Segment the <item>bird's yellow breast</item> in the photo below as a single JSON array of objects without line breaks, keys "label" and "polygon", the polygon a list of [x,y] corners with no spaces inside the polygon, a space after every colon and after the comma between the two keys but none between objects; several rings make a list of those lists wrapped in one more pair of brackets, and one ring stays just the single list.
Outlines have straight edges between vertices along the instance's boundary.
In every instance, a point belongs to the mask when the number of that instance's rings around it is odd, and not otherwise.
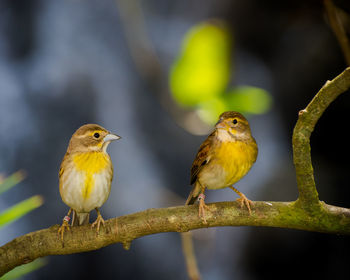
[{"label": "bird's yellow breast", "polygon": [[254,163],[256,159],[257,155],[257,147],[255,142],[250,142],[237,141],[233,142],[224,142],[220,144],[216,147],[215,156],[215,162],[221,166],[225,172],[226,176],[225,180],[227,185],[233,184],[240,180],[250,169]]},{"label": "bird's yellow breast", "polygon": [[94,175],[102,172],[112,168],[110,159],[109,155],[102,152],[87,152],[85,153],[78,153],[73,155],[73,163],[76,170],[84,173],[85,176],[83,194],[84,198],[88,198],[90,195],[92,190],[95,185]]},{"label": "bird's yellow breast", "polygon": [[104,153],[100,152],[88,152],[84,153],[78,153],[73,155],[73,161],[77,170],[83,171],[89,173],[98,173],[105,169],[110,163],[110,159],[108,155]]}]

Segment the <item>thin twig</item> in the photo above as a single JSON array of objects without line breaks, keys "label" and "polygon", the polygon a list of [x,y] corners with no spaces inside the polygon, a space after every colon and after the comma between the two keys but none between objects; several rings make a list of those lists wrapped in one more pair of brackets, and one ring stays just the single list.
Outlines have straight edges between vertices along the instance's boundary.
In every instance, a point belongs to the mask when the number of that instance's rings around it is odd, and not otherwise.
[{"label": "thin twig", "polygon": [[350,63],[350,43],[345,30],[344,29],[343,25],[339,17],[339,15],[338,8],[333,4],[332,0],[324,0],[324,3],[330,25],[336,37],[341,48],[347,64],[349,67]]},{"label": "thin twig", "polygon": [[199,270],[197,264],[197,262],[194,250],[192,234],[191,232],[184,232],[186,233],[181,233],[182,247],[182,249],[186,263],[187,271],[188,275],[191,280],[200,280],[201,278]]},{"label": "thin twig", "polygon": [[132,59],[140,76],[149,88],[149,90],[157,99],[165,111],[170,115],[171,115],[178,125],[188,130],[193,131],[193,123],[195,123],[196,132],[200,134],[204,131],[208,131],[207,125],[201,122],[197,114],[193,113],[193,110],[184,109],[177,105],[171,97],[169,90],[168,79],[168,73],[161,64],[158,56],[149,34],[141,3],[139,0],[116,0],[116,3],[124,32],[125,37],[130,53]]}]

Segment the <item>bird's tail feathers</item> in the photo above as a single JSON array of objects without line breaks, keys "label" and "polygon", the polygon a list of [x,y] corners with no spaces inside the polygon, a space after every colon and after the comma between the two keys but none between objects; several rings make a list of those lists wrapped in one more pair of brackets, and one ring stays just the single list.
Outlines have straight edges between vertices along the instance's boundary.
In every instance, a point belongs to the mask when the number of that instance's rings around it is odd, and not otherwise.
[{"label": "bird's tail feathers", "polygon": [[185,205],[191,205],[195,203],[200,193],[200,188],[201,190],[200,184],[196,181],[194,184],[194,185],[186,201]]},{"label": "bird's tail feathers", "polygon": [[72,225],[72,226],[76,226],[85,225],[89,223],[89,213],[78,213],[74,210],[73,214]]}]

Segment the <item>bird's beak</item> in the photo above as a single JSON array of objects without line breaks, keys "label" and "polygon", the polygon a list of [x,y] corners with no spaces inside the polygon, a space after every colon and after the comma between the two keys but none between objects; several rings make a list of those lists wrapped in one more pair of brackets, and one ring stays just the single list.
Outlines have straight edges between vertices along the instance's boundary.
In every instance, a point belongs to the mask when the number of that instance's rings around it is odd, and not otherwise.
[{"label": "bird's beak", "polygon": [[109,142],[120,139],[121,137],[115,134],[110,133],[106,135],[103,140],[105,143],[108,142]]},{"label": "bird's beak", "polygon": [[215,127],[218,128],[226,128],[226,125],[224,121],[220,119],[216,124]]}]

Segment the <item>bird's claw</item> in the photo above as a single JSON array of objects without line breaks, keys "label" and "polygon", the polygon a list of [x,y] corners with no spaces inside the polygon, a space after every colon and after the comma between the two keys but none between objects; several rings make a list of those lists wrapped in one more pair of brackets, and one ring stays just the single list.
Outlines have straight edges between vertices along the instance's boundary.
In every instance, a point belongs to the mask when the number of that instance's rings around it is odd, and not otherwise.
[{"label": "bird's claw", "polygon": [[63,243],[65,229],[68,229],[66,230],[70,231],[70,227],[67,220],[64,219],[62,225],[59,227],[58,232],[58,239],[61,235],[61,239]]},{"label": "bird's claw", "polygon": [[244,194],[241,193],[240,196],[241,197],[237,199],[237,203],[238,202],[240,203],[240,207],[243,208],[245,207],[243,206],[246,206],[248,210],[250,216],[252,214],[251,210],[251,206],[253,206],[253,202],[247,198]]},{"label": "bird's claw", "polygon": [[95,221],[95,222],[92,223],[91,228],[94,228],[96,225],[97,229],[97,233],[99,233],[99,231],[101,223],[102,223],[103,227],[105,225],[105,221],[104,220],[100,214],[99,213]]}]

